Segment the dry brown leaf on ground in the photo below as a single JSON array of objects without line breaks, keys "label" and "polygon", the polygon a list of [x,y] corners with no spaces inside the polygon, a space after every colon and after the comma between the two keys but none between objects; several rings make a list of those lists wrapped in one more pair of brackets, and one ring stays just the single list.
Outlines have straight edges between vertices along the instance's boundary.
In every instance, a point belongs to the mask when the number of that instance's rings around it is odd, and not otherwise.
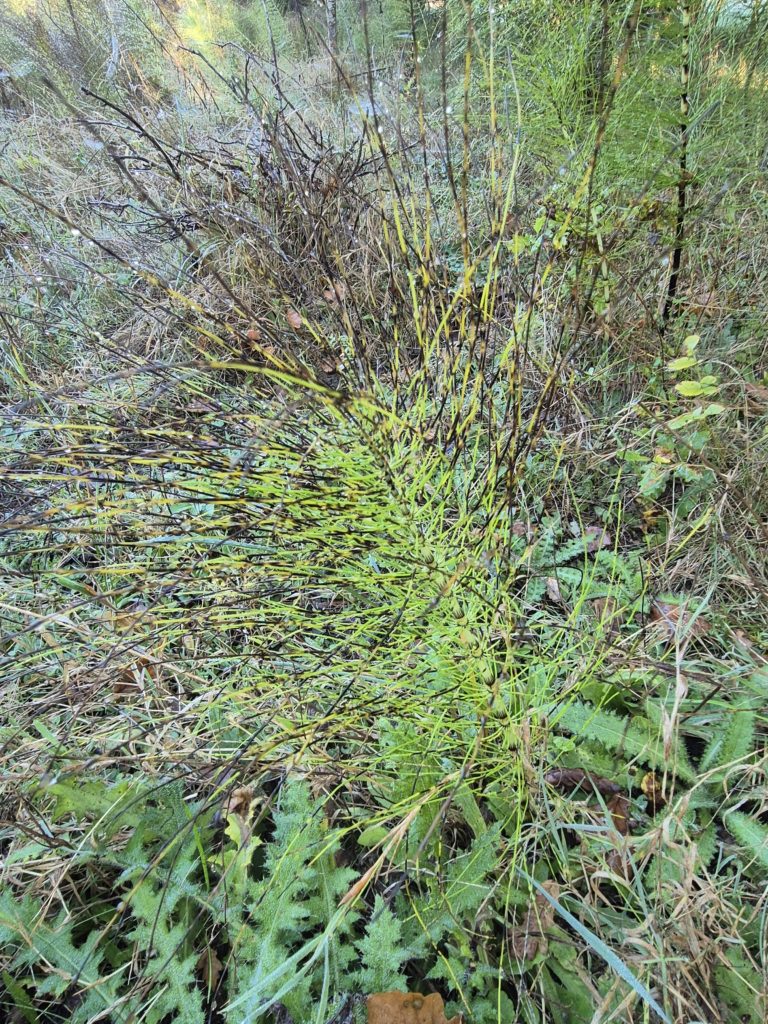
[{"label": "dry brown leaf on ground", "polygon": [[336,280],[332,282],[331,286],[323,290],[322,295],[326,301],[333,305],[338,305],[346,299],[347,293],[347,289],[346,284],[342,281]]},{"label": "dry brown leaf on ground", "polygon": [[745,393],[749,410],[756,414],[760,415],[768,411],[768,387],[757,383],[747,382],[745,385]]},{"label": "dry brown leaf on ground", "polygon": [[[510,953],[516,963],[532,959],[539,953],[545,953],[547,948],[546,931],[553,925],[555,909],[544,894],[539,893],[519,926],[512,929],[508,938]],[[558,884],[550,879],[543,883],[543,887],[552,898],[558,899],[560,890]]]},{"label": "dry brown leaf on ground", "polygon": [[650,621],[660,626],[671,638],[677,635],[695,637],[701,637],[707,634],[711,627],[709,621],[701,615],[696,615],[693,611],[689,610],[687,601],[673,602],[654,600],[650,614]]},{"label": "dry brown leaf on ground", "polygon": [[303,327],[303,321],[301,315],[296,310],[289,308],[286,313],[286,320],[289,326],[295,331],[300,331]]},{"label": "dry brown leaf on ground", "polygon": [[620,835],[625,836],[629,834],[630,830],[630,812],[631,806],[629,797],[622,793],[615,793],[607,803],[606,806],[610,814],[614,826],[616,830]]},{"label": "dry brown leaf on ground", "polygon": [[546,583],[546,587],[547,595],[553,603],[562,603],[563,600],[558,581],[556,577],[548,577]]},{"label": "dry brown leaf on ground", "polygon": [[248,341],[256,343],[260,342],[262,339],[262,335],[261,331],[258,326],[255,325],[248,329],[245,335]]},{"label": "dry brown leaf on ground", "polygon": [[203,950],[197,962],[197,969],[204,986],[208,992],[212,991],[216,988],[224,966],[222,962],[215,951],[209,947]]},{"label": "dry brown leaf on ground", "polygon": [[641,782],[641,789],[648,802],[648,806],[650,811],[655,814],[659,809],[664,807],[667,801],[663,791],[662,782],[654,771],[645,774]]},{"label": "dry brown leaf on ground", "polygon": [[584,537],[587,542],[586,546],[589,553],[594,553],[612,544],[612,539],[610,534],[602,526],[596,525],[587,527],[584,532]]},{"label": "dry brown leaf on ground", "polygon": [[226,801],[224,807],[225,815],[236,814],[243,818],[247,816],[250,807],[253,800],[254,793],[252,788],[247,786],[242,786],[234,789]]},{"label": "dry brown leaf on ground", "polygon": [[604,777],[598,776],[583,769],[577,768],[573,769],[553,769],[544,776],[545,782],[556,788],[571,790],[579,789],[599,792],[604,795],[613,795],[621,792],[621,787],[616,783]]},{"label": "dry brown leaf on ground", "polygon": [[450,1021],[446,1018],[443,1000],[439,994],[435,993],[424,996],[417,993],[388,992],[369,995],[367,1002],[368,1012],[368,1024],[462,1024],[462,1015],[455,1016]]}]

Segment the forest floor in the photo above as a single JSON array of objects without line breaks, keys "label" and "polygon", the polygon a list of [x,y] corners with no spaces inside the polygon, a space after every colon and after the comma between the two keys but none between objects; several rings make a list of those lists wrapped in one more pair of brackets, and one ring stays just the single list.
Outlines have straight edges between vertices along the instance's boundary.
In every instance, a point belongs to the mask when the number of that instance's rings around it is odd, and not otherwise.
[{"label": "forest floor", "polygon": [[[320,61],[250,64],[246,79],[191,71],[175,93],[154,83],[68,93],[60,83],[0,91],[0,322],[2,326],[0,841],[0,1006],[16,1022],[322,1022],[363,1020],[365,998],[392,990],[436,995],[467,1022],[765,1021],[768,833],[768,657],[766,275],[768,192],[764,170],[724,177],[703,151],[681,215],[678,146],[665,178],[630,166],[617,185],[617,137],[584,148],[558,163],[490,105],[472,122],[458,100],[425,102],[418,76],[356,94]],[[427,1020],[389,998],[376,1024]]]}]

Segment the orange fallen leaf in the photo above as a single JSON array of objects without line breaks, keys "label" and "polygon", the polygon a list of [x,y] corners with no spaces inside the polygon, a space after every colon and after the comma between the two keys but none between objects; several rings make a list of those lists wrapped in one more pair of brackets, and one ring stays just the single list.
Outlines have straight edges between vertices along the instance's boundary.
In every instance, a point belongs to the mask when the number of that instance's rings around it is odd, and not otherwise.
[{"label": "orange fallen leaf", "polygon": [[303,321],[301,315],[296,310],[289,308],[286,313],[286,321],[291,328],[296,331],[300,331],[303,326]]},{"label": "orange fallen leaf", "polygon": [[650,614],[650,620],[661,627],[671,638],[677,635],[696,637],[701,637],[707,634],[711,628],[709,621],[700,615],[696,615],[688,609],[686,600],[679,603],[655,600],[652,606]]},{"label": "orange fallen leaf", "polygon": [[388,992],[371,994],[367,999],[368,1024],[462,1024],[462,1015],[457,1015],[450,1020],[446,1019],[443,999],[437,992],[424,996],[417,993]]},{"label": "orange fallen leaf", "polygon": [[342,281],[336,280],[332,282],[331,286],[323,290],[322,294],[324,299],[333,305],[338,305],[345,300],[347,293],[347,289],[346,284]]},{"label": "orange fallen leaf", "polygon": [[260,342],[262,339],[262,334],[260,330],[257,326],[252,326],[246,333],[246,337],[249,341],[254,342]]}]

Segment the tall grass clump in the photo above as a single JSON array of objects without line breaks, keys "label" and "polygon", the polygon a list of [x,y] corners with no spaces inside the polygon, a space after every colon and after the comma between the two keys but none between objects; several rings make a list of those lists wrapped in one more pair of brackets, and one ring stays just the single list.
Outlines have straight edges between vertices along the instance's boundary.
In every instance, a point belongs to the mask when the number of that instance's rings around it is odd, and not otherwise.
[{"label": "tall grass clump", "polygon": [[303,3],[201,4],[15,3],[2,28],[1,301],[3,390],[0,563],[3,578],[0,1001],[13,1022],[334,1022],[365,1020],[365,997],[390,990],[440,993],[451,1015],[478,1022],[763,1020],[765,1016],[766,671],[764,467],[767,409],[762,251],[765,235],[763,4],[740,16],[719,3]]}]

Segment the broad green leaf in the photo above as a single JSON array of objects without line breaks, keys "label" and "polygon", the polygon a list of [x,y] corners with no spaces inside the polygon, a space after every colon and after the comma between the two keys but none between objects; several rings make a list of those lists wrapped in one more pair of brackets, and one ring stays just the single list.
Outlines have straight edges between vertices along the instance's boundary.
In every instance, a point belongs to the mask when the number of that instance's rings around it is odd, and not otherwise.
[{"label": "broad green leaf", "polygon": [[683,356],[672,360],[668,365],[668,369],[673,372],[676,372],[688,369],[698,365],[698,361],[696,358],[689,356]]},{"label": "broad green leaf", "polygon": [[683,342],[683,348],[688,355],[690,356],[696,348],[700,340],[700,336],[697,334],[693,334],[686,337]]},{"label": "broad green leaf", "polygon": [[688,380],[684,380],[675,385],[675,390],[685,397],[698,397],[703,393],[704,387],[700,381]]}]

